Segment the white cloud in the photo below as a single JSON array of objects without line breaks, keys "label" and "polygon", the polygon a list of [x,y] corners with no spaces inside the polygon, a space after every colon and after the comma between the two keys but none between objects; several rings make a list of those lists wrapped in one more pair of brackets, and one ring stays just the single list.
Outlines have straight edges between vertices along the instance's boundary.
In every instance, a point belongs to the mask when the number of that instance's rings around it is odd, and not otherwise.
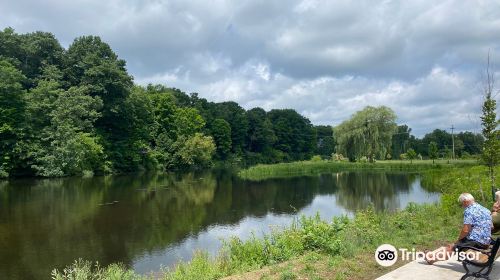
[{"label": "white cloud", "polygon": [[[398,115],[398,122],[410,125],[418,135],[422,135],[431,129],[438,128],[445,129],[453,124],[461,129],[478,130],[477,123],[473,119],[480,110],[482,96],[476,80],[467,72],[449,71],[439,66],[435,67],[426,75],[411,82],[407,82],[400,80],[383,80],[358,76],[328,77],[320,77],[312,79],[303,79],[298,81],[281,73],[266,72],[267,79],[263,79],[260,71],[252,71],[263,67],[261,61],[244,65],[238,69],[224,74],[225,78],[193,88],[193,91],[202,92],[204,96],[214,101],[234,100],[247,109],[254,107],[262,107],[267,110],[275,108],[293,108],[310,118],[313,123],[336,125],[347,118],[356,111],[368,105],[375,106],[385,105],[391,107]],[[172,85],[177,86],[174,81]]]},{"label": "white cloud", "polygon": [[274,108],[293,108],[306,115],[316,124],[337,124],[365,105],[388,105],[398,113],[400,122],[408,123],[419,135],[435,128],[447,128],[450,124],[467,129],[477,128],[477,121],[470,120],[480,111],[479,79],[488,51],[492,52],[493,65],[500,65],[500,2],[492,0],[472,1],[447,0],[439,2],[431,1],[349,1],[345,0],[239,1],[217,0],[213,1],[149,0],[109,1],[87,0],[68,1],[52,0],[43,2],[24,0],[12,1],[0,1],[0,8],[4,16],[0,18],[0,27],[12,26],[19,32],[42,30],[53,32],[66,47],[77,36],[88,34],[100,35],[128,64],[129,70],[139,83],[159,82],[190,92],[196,92],[212,101],[235,100],[247,108],[260,106],[268,110]]}]

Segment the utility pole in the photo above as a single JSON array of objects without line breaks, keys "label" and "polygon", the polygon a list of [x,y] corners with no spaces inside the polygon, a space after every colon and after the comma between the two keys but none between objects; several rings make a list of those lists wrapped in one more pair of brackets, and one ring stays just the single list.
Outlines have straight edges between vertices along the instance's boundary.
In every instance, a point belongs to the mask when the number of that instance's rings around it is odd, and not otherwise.
[{"label": "utility pole", "polygon": [[452,157],[453,161],[455,159],[454,138],[454,128],[455,130],[453,123],[451,127],[452,143]]}]

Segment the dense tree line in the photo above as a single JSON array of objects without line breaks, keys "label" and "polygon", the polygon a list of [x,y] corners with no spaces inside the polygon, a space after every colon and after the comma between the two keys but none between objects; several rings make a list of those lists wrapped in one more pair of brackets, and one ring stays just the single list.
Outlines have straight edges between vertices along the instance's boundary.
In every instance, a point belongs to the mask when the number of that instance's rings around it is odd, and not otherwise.
[{"label": "dense tree line", "polygon": [[[0,177],[20,175],[61,176],[89,173],[125,172],[148,169],[172,169],[210,166],[213,159],[249,163],[286,161],[307,159],[316,153],[316,130],[309,120],[291,109],[266,111],[260,108],[246,110],[234,102],[213,103],[199,97],[196,93],[188,95],[179,90],[159,85],[137,86],[127,71],[125,61],[121,60],[106,43],[96,36],[84,36],[78,38],[65,50],[51,33],[41,32],[18,34],[8,27],[0,33]],[[328,148],[322,145],[323,153],[329,153]]]},{"label": "dense tree line", "polygon": [[337,154],[347,158],[351,161],[365,160],[369,161],[387,159],[407,159],[428,158],[432,159],[443,158],[451,159],[454,147],[455,158],[466,158],[479,155],[483,150],[484,138],[481,134],[465,131],[454,135],[444,130],[438,129],[426,134],[421,139],[411,134],[412,130],[406,125],[396,125],[396,116],[392,110],[384,106],[378,107],[369,106],[364,109],[355,113],[350,119],[345,121],[333,129],[335,138],[334,147]]},{"label": "dense tree line", "polygon": [[[396,126],[394,112],[386,107],[368,107],[334,129],[330,126],[313,126],[309,120],[292,109],[277,109],[266,111],[260,107],[246,110],[234,102],[215,103],[202,98],[196,93],[187,94],[177,89],[159,85],[140,86],[133,83],[133,78],[127,71],[125,62],[116,55],[109,45],[96,36],[84,36],[75,39],[67,49],[63,48],[53,34],[45,32],[18,34],[9,27],[0,32],[0,177],[27,175],[50,177],[99,173],[129,172],[139,170],[162,170],[211,166],[213,160],[243,164],[268,163],[309,159],[314,154],[328,159],[335,153],[343,154],[351,160],[398,158],[411,148],[423,156],[429,156],[429,144],[435,141],[440,155],[445,155],[451,148],[451,137],[446,131],[436,130],[421,139],[414,137],[406,125]],[[456,155],[477,154],[482,150],[483,137],[478,134],[463,132],[455,136]]]},{"label": "dense tree line", "polygon": [[418,154],[424,157],[433,158],[431,151],[435,150],[436,158],[451,158],[454,144],[455,157],[460,158],[466,158],[474,155],[478,155],[481,153],[484,141],[484,137],[480,134],[466,131],[455,134],[454,133],[452,141],[452,134],[444,130],[436,129],[431,132],[426,134],[420,139],[411,134],[411,128],[405,125],[400,125],[392,138],[391,157],[395,159],[399,159],[401,155],[406,153],[411,148]]}]

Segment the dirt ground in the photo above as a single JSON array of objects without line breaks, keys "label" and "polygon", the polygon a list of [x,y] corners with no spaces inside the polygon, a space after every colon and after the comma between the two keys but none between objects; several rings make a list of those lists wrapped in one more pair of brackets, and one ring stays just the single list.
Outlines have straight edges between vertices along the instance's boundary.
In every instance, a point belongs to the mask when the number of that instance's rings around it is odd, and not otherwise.
[{"label": "dirt ground", "polygon": [[374,279],[407,263],[400,261],[390,268],[385,268],[378,265],[375,261],[372,253],[361,254],[353,258],[348,260],[338,257],[334,257],[317,253],[310,253],[297,259],[282,263],[262,268],[262,269],[237,275],[233,275],[222,279],[225,280],[269,280],[273,279],[284,280],[295,280],[346,279]]}]

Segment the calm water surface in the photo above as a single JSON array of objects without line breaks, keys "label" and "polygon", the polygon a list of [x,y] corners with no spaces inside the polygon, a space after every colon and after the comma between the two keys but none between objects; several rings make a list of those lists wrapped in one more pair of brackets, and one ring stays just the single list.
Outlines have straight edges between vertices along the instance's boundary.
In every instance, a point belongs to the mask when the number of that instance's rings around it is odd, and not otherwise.
[{"label": "calm water surface", "polygon": [[181,260],[189,260],[194,250],[203,249],[213,254],[221,247],[221,239],[236,236],[247,239],[252,233],[259,235],[268,232],[270,228],[288,225],[298,214],[313,215],[319,212],[324,219],[330,219],[334,216],[348,215],[371,204],[378,210],[403,208],[410,202],[422,203],[438,201],[438,194],[425,191],[420,184],[420,177],[415,174],[372,172],[342,172],[309,177],[265,180],[261,182],[251,182],[238,179],[234,173],[226,170],[216,170],[195,173],[173,174],[150,174],[104,177],[37,180],[31,179],[0,181],[0,279],[49,279],[51,268],[62,268],[79,258],[97,261],[102,264],[123,262],[141,274],[159,270],[163,266],[169,266]]}]

